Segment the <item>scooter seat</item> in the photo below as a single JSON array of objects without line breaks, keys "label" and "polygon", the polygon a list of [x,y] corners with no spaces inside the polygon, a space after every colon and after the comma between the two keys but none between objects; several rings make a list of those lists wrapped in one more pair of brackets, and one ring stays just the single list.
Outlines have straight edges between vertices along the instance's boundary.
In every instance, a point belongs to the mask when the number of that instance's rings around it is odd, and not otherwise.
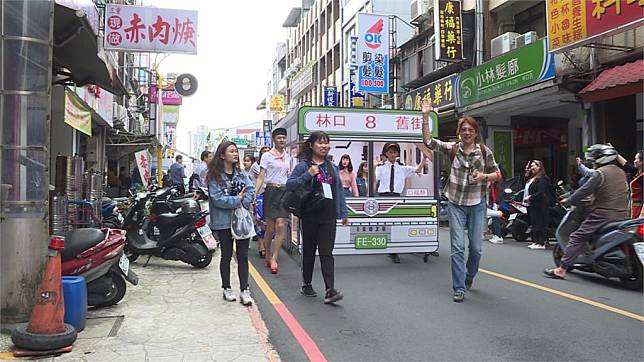
[{"label": "scooter seat", "polygon": [[105,239],[105,234],[100,229],[88,228],[83,228],[72,231],[68,234],[65,242],[65,246],[61,254],[62,259],[63,261],[72,259],[82,252],[98,244]]},{"label": "scooter seat", "polygon": [[618,229],[624,222],[629,220],[618,220],[616,221],[612,221],[605,224],[595,233],[597,234],[601,234]]},{"label": "scooter seat", "polygon": [[175,211],[179,208],[180,208],[183,203],[184,203],[186,199],[179,199],[175,200],[169,200],[169,203],[173,211]]}]

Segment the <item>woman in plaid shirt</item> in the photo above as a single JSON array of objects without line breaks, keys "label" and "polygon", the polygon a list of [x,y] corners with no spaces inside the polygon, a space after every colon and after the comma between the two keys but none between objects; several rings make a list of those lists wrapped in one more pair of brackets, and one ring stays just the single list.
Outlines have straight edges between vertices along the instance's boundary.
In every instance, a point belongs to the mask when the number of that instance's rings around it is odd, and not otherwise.
[{"label": "woman in plaid shirt", "polygon": [[[453,301],[460,302],[464,301],[465,290],[471,288],[473,280],[478,271],[482,244],[482,239],[486,223],[486,202],[489,182],[495,182],[499,177],[499,171],[491,150],[480,142],[479,125],[473,117],[464,117],[458,120],[457,132],[460,142],[444,142],[433,138],[429,118],[431,103],[425,99],[422,104],[423,121],[422,130],[424,143],[430,148],[452,159],[451,172],[446,187],[445,194],[448,199],[448,217],[450,228],[451,250],[451,264],[453,284]],[[465,232],[466,227],[469,241],[467,263],[465,263]]]}]

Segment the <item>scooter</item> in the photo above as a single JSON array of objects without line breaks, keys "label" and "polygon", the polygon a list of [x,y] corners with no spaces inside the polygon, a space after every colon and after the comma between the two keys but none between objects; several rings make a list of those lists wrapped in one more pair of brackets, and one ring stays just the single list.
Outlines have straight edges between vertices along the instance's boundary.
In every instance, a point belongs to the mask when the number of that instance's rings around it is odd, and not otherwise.
[{"label": "scooter", "polygon": [[131,262],[135,261],[139,255],[149,255],[148,262],[151,256],[157,256],[169,260],[179,260],[189,264],[196,268],[204,268],[209,265],[212,259],[212,252],[217,248],[217,243],[206,221],[207,211],[201,211],[196,200],[186,200],[179,213],[163,213],[159,215],[154,215],[154,222],[159,231],[159,236],[153,239],[148,236],[150,220],[146,215],[146,206],[151,196],[150,193],[139,193],[124,220],[123,226],[127,233],[126,254]]},{"label": "scooter", "polygon": [[112,306],[122,300],[126,292],[126,280],[134,285],[138,285],[138,277],[129,265],[129,261],[124,254],[125,239],[125,231],[114,229],[81,228],[70,232],[66,238],[65,247],[61,253],[62,263],[62,276],[83,276],[87,284],[87,299],[88,305],[98,307]]},{"label": "scooter", "polygon": [[[629,220],[621,220],[608,223],[598,230],[591,241],[587,244],[585,252],[574,260],[573,269],[591,273],[596,273],[607,278],[619,278],[622,284],[628,289],[641,290],[643,286],[644,240],[644,218]],[[555,263],[559,268],[567,243],[563,238],[558,238],[557,243],[553,251],[553,258]]]}]

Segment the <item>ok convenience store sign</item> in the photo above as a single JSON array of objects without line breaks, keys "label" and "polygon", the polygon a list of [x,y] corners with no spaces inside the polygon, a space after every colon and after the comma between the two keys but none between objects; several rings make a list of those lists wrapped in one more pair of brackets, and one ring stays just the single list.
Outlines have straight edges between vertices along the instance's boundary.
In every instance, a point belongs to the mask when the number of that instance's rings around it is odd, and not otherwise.
[{"label": "ok convenience store sign", "polygon": [[599,37],[618,33],[644,24],[644,1],[640,0],[547,0],[546,6],[549,46],[550,50],[554,52],[562,51],[594,40]]}]

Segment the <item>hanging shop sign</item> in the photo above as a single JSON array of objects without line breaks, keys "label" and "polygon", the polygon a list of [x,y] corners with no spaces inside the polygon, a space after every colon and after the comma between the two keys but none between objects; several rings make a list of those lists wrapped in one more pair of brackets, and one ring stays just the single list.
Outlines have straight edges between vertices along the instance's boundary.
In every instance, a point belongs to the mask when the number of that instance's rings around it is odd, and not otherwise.
[{"label": "hanging shop sign", "polygon": [[358,66],[358,90],[363,92],[376,93],[389,93],[389,17],[387,16],[360,13],[358,16],[358,40],[357,44]]},{"label": "hanging shop sign", "polygon": [[179,106],[165,105],[162,108],[162,120],[164,124],[170,124],[175,125],[178,123],[179,119],[180,108]]},{"label": "hanging shop sign", "polygon": [[439,61],[455,62],[463,60],[462,27],[461,0],[434,0],[434,5],[435,43],[435,59]]},{"label": "hanging shop sign", "polygon": [[350,72],[350,102],[349,106],[352,108],[363,108],[364,106],[365,98],[364,94],[357,91],[357,86],[356,81],[357,75],[355,74],[355,70],[351,69]]},{"label": "hanging shop sign", "polygon": [[337,101],[337,92],[336,87],[324,87],[324,91],[323,104],[324,107],[336,107],[338,106]]},{"label": "hanging shop sign", "polygon": [[304,91],[314,84],[315,79],[314,72],[314,65],[316,64],[315,60],[308,63],[294,75],[291,81],[291,91],[293,96],[297,96]]},{"label": "hanging shop sign", "polygon": [[87,85],[85,86],[75,88],[75,93],[88,105],[111,127],[113,127],[114,111],[114,95],[95,85]]},{"label": "hanging shop sign", "polygon": [[92,132],[91,110],[85,107],[76,95],[71,90],[67,89],[65,91],[65,107],[64,122],[79,131],[89,136],[93,135]]},{"label": "hanging shop sign", "polygon": [[285,106],[285,99],[283,95],[274,95],[270,97],[269,108],[270,112],[284,112]]},{"label": "hanging shop sign", "polygon": [[546,0],[546,7],[549,47],[554,52],[562,51],[595,40],[600,37],[617,33],[640,26],[644,24],[644,1],[638,0]]},{"label": "hanging shop sign", "polygon": [[423,99],[431,102],[433,109],[439,109],[452,108],[455,104],[455,99],[454,90],[456,86],[457,79],[457,75],[454,74],[433,82],[426,85],[406,94],[404,97],[404,106],[406,110],[420,110]]},{"label": "hanging shop sign", "polygon": [[[320,130],[332,135],[357,136],[405,137],[416,138],[420,136],[422,128],[422,112],[398,110],[366,109],[307,107],[302,107],[299,111],[299,132],[305,134]],[[432,134],[437,138],[438,118],[435,112],[431,112],[432,126]]]},{"label": "hanging shop sign", "polygon": [[167,124],[164,126],[165,130],[165,145],[172,149],[176,149],[177,145],[176,125],[169,125]]},{"label": "hanging shop sign", "polygon": [[180,53],[197,54],[198,27],[198,12],[190,10],[167,9],[152,7],[134,6],[115,4],[107,4],[105,10],[105,29],[104,46],[105,50],[132,50],[148,52]]},{"label": "hanging shop sign", "polygon": [[163,89],[161,92],[161,101],[163,105],[171,105],[178,106],[182,105],[182,96],[180,95],[176,92],[174,87],[170,87]]},{"label": "hanging shop sign", "polygon": [[135,157],[137,165],[137,167],[141,177],[141,180],[145,188],[147,189],[150,179],[150,154],[147,150],[143,150],[135,153]]},{"label": "hanging shop sign", "polygon": [[546,39],[542,39],[534,43],[523,47],[495,58],[479,66],[466,70],[459,75],[456,90],[458,107],[464,107],[480,101],[513,91],[550,79],[555,76],[554,63],[554,55],[548,52]]}]

